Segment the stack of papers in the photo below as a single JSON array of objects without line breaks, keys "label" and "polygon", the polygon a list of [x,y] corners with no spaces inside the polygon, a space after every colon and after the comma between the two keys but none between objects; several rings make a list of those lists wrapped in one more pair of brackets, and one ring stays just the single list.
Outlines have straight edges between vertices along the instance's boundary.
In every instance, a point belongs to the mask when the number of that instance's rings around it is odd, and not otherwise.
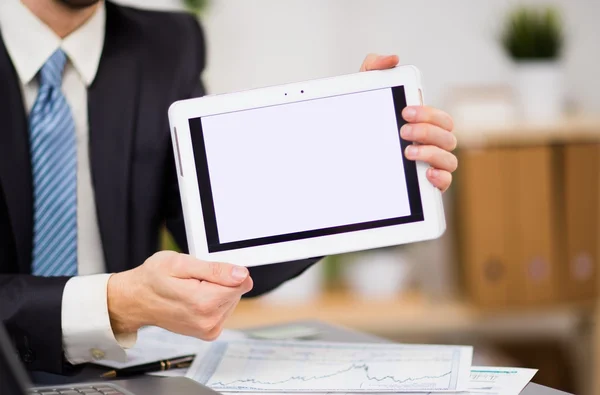
[{"label": "stack of papers", "polygon": [[335,343],[327,342],[244,340],[214,343],[192,372],[194,379],[220,392],[384,392],[417,391],[458,391],[467,388],[472,358],[472,347],[386,344],[358,343]]},{"label": "stack of papers", "polygon": [[246,339],[225,342],[217,341],[195,359],[186,376],[219,392],[252,395],[261,393],[332,394],[397,393],[414,394],[453,393],[518,395],[538,371],[533,369],[525,369],[471,366],[473,348],[468,346],[384,344],[304,341],[271,341]]},{"label": "stack of papers", "polygon": [[246,395],[256,395],[260,393],[283,394],[321,394],[352,395],[402,393],[407,395],[445,393],[518,395],[537,373],[536,369],[472,366],[473,347],[467,346],[398,344],[394,343],[349,343],[294,340],[262,340],[252,339],[242,332],[225,330],[215,342],[206,342],[195,338],[180,335],[155,327],[141,329],[136,345],[127,351],[128,359],[125,363],[103,360],[97,364],[117,369],[188,355],[196,356],[190,368],[151,373],[155,375],[174,376],[186,376],[219,392]]},{"label": "stack of papers", "polygon": [[[470,380],[467,391],[459,392],[466,395],[492,395],[496,394],[509,395],[518,395],[531,380],[537,371],[533,369],[510,368],[488,367],[473,367]],[[325,392],[321,395],[364,395],[364,393],[339,393]],[[417,393],[404,392],[403,395],[416,395],[435,394],[435,392],[415,392]],[[244,392],[243,395],[256,395],[263,394],[266,392]],[[272,392],[268,395],[280,395],[285,394],[285,392]],[[316,395],[319,393],[311,392],[310,395]],[[227,391],[222,392],[227,394]]]}]

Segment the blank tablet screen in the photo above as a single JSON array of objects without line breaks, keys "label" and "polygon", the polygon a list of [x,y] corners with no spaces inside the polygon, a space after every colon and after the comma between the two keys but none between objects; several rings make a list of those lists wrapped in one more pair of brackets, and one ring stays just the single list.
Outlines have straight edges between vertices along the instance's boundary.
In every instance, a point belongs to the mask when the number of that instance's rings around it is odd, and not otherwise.
[{"label": "blank tablet screen", "polygon": [[399,129],[405,123],[400,114],[406,103],[403,86],[395,87],[208,116],[189,120],[209,252],[214,252],[399,224],[423,220],[415,163],[405,159],[403,152],[408,144],[399,137]]}]

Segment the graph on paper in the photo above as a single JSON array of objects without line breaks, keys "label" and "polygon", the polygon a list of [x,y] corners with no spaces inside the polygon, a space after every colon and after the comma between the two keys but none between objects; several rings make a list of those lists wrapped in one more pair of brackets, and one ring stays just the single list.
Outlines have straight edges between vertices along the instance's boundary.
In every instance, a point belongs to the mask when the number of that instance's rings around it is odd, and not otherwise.
[{"label": "graph on paper", "polygon": [[357,392],[460,391],[466,389],[469,379],[472,355],[472,347],[452,346],[349,343],[325,343],[321,342],[245,340],[214,343],[195,366],[192,378],[218,391],[226,392]]}]

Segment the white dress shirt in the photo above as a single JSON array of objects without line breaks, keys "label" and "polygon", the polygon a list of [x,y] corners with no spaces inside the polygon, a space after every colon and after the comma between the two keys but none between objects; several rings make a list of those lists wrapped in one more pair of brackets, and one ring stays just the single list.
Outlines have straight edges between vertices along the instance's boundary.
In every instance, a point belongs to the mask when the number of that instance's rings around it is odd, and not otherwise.
[{"label": "white dress shirt", "polygon": [[87,89],[95,78],[104,42],[105,22],[105,10],[103,1],[91,18],[83,25],[64,39],[58,36],[18,0],[0,0],[0,32],[10,57],[20,80],[26,111],[28,115],[38,94],[37,73],[52,54],[60,47],[68,57],[63,76],[62,90],[71,109],[75,124],[78,162],[77,170],[78,275],[67,282],[63,294],[61,319],[64,351],[68,361],[77,364],[105,358],[120,361],[126,361],[125,349],[135,344],[136,334],[132,334],[116,337],[111,328],[107,305],[107,285],[110,274],[105,274],[105,265],[96,212],[94,193],[91,177],[88,147],[88,128]]}]

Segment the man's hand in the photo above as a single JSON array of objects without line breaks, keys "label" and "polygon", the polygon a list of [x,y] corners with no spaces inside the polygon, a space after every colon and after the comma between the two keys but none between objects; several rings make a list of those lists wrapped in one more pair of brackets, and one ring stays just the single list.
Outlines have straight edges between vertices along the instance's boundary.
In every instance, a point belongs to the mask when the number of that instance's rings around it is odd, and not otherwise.
[{"label": "man's hand", "polygon": [[[452,183],[452,173],[457,169],[458,163],[456,156],[452,153],[457,145],[456,137],[452,132],[454,127],[452,118],[446,113],[438,109],[426,106],[409,106],[403,110],[402,116],[408,122],[401,128],[401,135],[405,140],[419,143],[419,145],[410,145],[405,152],[406,157],[411,160],[427,162],[431,167],[427,172],[427,176],[431,183],[444,193]],[[361,72],[386,69],[395,67],[399,61],[397,56],[380,56],[371,53],[365,59],[360,69]]]},{"label": "man's hand", "polygon": [[114,333],[131,333],[146,325],[155,325],[173,332],[206,340],[215,340],[222,331],[223,324],[239,303],[241,296],[252,289],[253,283],[246,268],[222,263],[200,261],[188,255],[167,251],[163,251],[155,254],[139,267],[111,276],[108,283],[108,309]]}]

